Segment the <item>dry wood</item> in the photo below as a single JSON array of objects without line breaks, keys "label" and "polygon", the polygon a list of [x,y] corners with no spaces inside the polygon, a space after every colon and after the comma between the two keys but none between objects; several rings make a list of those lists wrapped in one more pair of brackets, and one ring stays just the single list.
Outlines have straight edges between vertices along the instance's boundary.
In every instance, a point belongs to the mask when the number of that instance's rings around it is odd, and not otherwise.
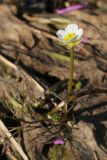
[{"label": "dry wood", "polygon": [[8,139],[11,143],[11,144],[14,148],[20,155],[23,159],[24,160],[28,160],[28,158],[24,152],[23,151],[21,147],[16,141],[13,137],[12,135],[8,130],[2,121],[0,119],[0,131],[1,129],[4,134]]}]

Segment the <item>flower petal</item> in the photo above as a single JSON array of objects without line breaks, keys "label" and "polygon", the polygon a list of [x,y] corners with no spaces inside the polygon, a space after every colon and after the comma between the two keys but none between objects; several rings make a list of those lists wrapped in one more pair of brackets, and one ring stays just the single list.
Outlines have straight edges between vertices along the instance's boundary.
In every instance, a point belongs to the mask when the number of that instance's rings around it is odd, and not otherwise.
[{"label": "flower petal", "polygon": [[64,143],[65,142],[61,139],[59,138],[53,141],[54,146],[55,145],[59,145],[57,144],[63,145]]},{"label": "flower petal", "polygon": [[66,32],[69,33],[76,33],[78,30],[78,25],[74,24],[68,24],[66,28],[65,29]]},{"label": "flower petal", "polygon": [[56,36],[57,35],[59,39],[63,40],[64,36],[65,38],[66,32],[63,30],[59,30],[56,32]]},{"label": "flower petal", "polygon": [[77,31],[76,36],[77,34],[77,40],[81,39],[83,34],[83,29],[81,28]]}]

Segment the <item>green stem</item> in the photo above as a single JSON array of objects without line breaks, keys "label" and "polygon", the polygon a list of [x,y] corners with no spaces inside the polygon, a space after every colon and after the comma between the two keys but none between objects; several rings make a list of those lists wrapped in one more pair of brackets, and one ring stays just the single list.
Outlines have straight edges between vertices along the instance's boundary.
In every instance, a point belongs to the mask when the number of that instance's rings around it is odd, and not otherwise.
[{"label": "green stem", "polygon": [[70,50],[70,76],[68,86],[68,90],[67,101],[67,105],[65,103],[63,110],[64,115],[63,118],[63,122],[66,118],[67,114],[67,107],[69,106],[67,106],[71,97],[72,96],[72,92],[73,80],[74,64],[74,48],[73,46]]},{"label": "green stem", "polygon": [[74,64],[74,48],[73,46],[70,50],[70,76],[68,86],[68,95],[67,102],[69,102],[69,98],[72,96],[72,92],[73,80]]}]

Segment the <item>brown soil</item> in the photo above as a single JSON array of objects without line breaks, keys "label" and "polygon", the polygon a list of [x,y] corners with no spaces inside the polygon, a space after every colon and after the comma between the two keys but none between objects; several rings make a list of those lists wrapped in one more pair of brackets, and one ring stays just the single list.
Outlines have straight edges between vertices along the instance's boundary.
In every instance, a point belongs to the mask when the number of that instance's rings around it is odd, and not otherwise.
[{"label": "brown soil", "polygon": [[[105,1],[97,1],[96,4],[100,7],[92,10],[88,9],[68,13],[62,16],[54,13],[52,14],[45,13],[41,14],[33,13],[31,17],[26,13],[22,14],[24,18],[20,19],[16,16],[17,10],[16,6],[8,4],[0,5],[0,118],[4,124],[9,130],[14,129],[11,133],[20,145],[27,156],[31,160],[43,160],[48,159],[55,160],[59,159],[64,160],[107,160],[107,43],[106,45],[107,37],[107,24],[106,20],[107,16],[106,12],[102,10]],[[74,84],[74,90],[73,94],[77,97],[75,109],[69,112],[65,121],[60,123],[54,123],[47,117],[47,113],[51,111],[55,106],[61,102],[58,97],[65,100],[67,83],[69,76],[69,51],[59,45],[57,37],[55,35],[56,30],[60,28],[64,28],[67,24],[72,22],[75,22],[84,29],[84,38],[85,42],[75,48],[75,61]],[[0,129],[0,155],[1,159],[9,158],[12,160],[21,159],[20,155],[6,137],[1,128]],[[66,145],[53,145],[53,140],[58,137],[61,137],[64,141]],[[69,127],[68,122],[72,120],[72,113],[74,113],[75,121],[75,126]],[[82,85],[79,90],[75,87],[78,82]]]}]

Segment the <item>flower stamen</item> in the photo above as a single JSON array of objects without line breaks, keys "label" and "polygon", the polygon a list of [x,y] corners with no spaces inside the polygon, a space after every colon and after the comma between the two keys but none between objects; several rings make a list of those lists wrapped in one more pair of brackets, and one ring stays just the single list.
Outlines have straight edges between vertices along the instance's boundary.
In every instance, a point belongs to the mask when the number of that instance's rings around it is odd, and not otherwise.
[{"label": "flower stamen", "polygon": [[74,33],[69,33],[71,34],[67,34],[64,38],[65,41],[68,41],[76,36],[76,34]]}]

